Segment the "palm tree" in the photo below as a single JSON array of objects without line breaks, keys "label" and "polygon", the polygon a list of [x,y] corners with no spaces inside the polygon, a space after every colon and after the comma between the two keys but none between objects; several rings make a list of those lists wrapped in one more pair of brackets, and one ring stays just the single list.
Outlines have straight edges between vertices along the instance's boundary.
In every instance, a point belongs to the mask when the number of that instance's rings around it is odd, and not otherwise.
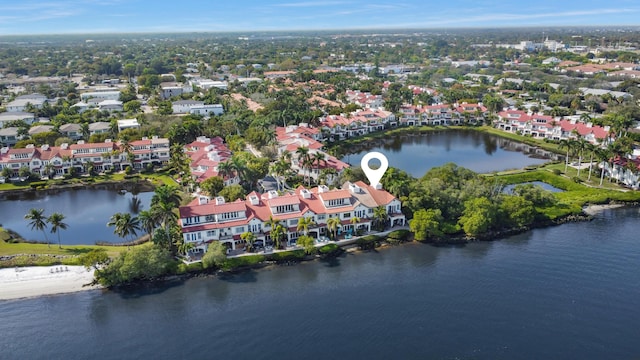
[{"label": "palm tree", "polygon": [[156,205],[160,203],[167,203],[171,204],[175,207],[179,206],[181,202],[181,197],[178,193],[176,187],[168,185],[163,185],[156,188],[152,197],[151,206]]},{"label": "palm tree", "polygon": [[228,161],[220,162],[218,165],[218,175],[224,179],[230,177],[234,174],[234,171],[233,166],[231,162],[227,160]]},{"label": "palm tree", "polygon": [[278,224],[272,228],[270,235],[273,241],[276,248],[280,248],[283,239],[286,235],[286,230],[282,225]]},{"label": "palm tree", "polygon": [[356,224],[358,224],[359,223],[361,219],[359,217],[355,216],[350,219],[351,226],[352,224],[354,234],[355,234],[356,228]]},{"label": "palm tree", "polygon": [[85,122],[81,123],[80,124],[80,131],[84,140],[87,141],[89,141],[90,133],[89,124]]},{"label": "palm tree", "polygon": [[567,150],[565,160],[565,168],[564,172],[566,173],[568,168],[569,158],[570,152],[573,148],[573,144],[572,140],[564,139],[559,141],[559,148],[561,149],[566,148]]},{"label": "palm tree", "polygon": [[52,213],[47,219],[47,222],[51,224],[51,233],[57,233],[58,238],[59,248],[61,248],[60,230],[63,229],[61,230],[67,229],[68,225],[62,221],[66,218],[63,214],[56,212]]},{"label": "palm tree", "polygon": [[384,206],[379,206],[374,209],[374,223],[377,229],[381,231],[385,228],[389,217],[388,216],[386,209]]},{"label": "palm tree", "polygon": [[47,237],[45,230],[47,227],[46,218],[44,214],[44,209],[38,209],[32,208],[24,217],[25,219],[30,220],[29,224],[32,230],[36,229],[43,232],[46,242],[50,248],[50,243]]},{"label": "palm tree", "polygon": [[114,233],[125,240],[130,235],[134,238],[137,234],[137,230],[140,230],[140,223],[138,218],[133,216],[129,213],[117,213],[112,216],[106,226],[115,226]]},{"label": "palm tree", "polygon": [[304,235],[308,235],[309,229],[309,227],[315,225],[315,223],[311,217],[301,217],[298,222],[297,229],[298,231],[302,230],[304,234]]},{"label": "palm tree", "polygon": [[575,142],[575,150],[579,157],[578,164],[578,169],[577,176],[579,179],[581,168],[581,164],[583,156],[584,151],[587,147],[588,142],[583,138],[581,138]]},{"label": "palm tree", "polygon": [[248,232],[245,232],[240,235],[241,239],[245,241],[247,244],[247,251],[249,251],[252,249],[253,249],[254,244],[257,239],[257,237],[252,232],[246,231]]},{"label": "palm tree", "polygon": [[154,214],[154,216],[163,228],[168,231],[171,224],[177,222],[178,216],[175,211],[175,207],[171,203],[167,202],[162,202],[152,206],[151,210]]},{"label": "palm tree", "polygon": [[593,159],[595,155],[596,148],[597,147],[590,143],[587,143],[585,148],[589,153],[590,157],[589,164],[589,172],[587,181],[590,181],[592,173],[593,163]]},{"label": "palm tree", "polygon": [[299,166],[303,167],[302,168],[303,174],[305,173],[305,168],[308,162],[309,158],[309,148],[308,148],[304,146],[300,146],[296,151]]},{"label": "palm tree", "polygon": [[138,214],[138,218],[140,225],[140,229],[144,231],[151,237],[153,237],[153,233],[156,227],[159,225],[154,213],[152,210],[143,210]]},{"label": "palm tree", "polygon": [[337,240],[337,231],[340,224],[340,219],[337,217],[332,217],[328,219],[327,220],[327,229],[334,234],[334,240]]},{"label": "palm tree", "polygon": [[319,175],[320,170],[320,165],[322,161],[326,166],[326,157],[324,153],[319,151],[312,156],[312,160],[316,165],[316,169],[318,173],[318,177]]}]

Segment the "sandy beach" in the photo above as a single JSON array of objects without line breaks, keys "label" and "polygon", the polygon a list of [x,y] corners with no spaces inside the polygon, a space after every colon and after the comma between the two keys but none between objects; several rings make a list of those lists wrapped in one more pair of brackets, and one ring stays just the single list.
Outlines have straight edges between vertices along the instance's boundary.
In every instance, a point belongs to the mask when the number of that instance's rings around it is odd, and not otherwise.
[{"label": "sandy beach", "polygon": [[587,214],[592,216],[607,209],[613,209],[625,206],[624,204],[592,204],[594,205],[589,205],[583,208],[583,212]]},{"label": "sandy beach", "polygon": [[0,269],[0,300],[4,300],[24,298],[66,293],[96,289],[101,288],[98,286],[82,286],[92,282],[93,278],[93,270],[88,271],[82,266],[50,266],[46,267],[27,267]]}]

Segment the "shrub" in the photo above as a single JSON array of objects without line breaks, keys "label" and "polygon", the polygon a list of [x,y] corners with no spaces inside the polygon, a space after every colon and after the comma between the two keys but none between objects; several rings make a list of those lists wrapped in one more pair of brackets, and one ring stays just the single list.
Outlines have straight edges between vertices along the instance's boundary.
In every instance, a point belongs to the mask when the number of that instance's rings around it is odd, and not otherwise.
[{"label": "shrub", "polygon": [[47,184],[47,182],[45,181],[35,181],[30,183],[30,187],[34,189],[40,188],[44,188]]},{"label": "shrub", "polygon": [[202,263],[200,262],[190,264],[186,264],[182,262],[180,262],[176,270],[176,274],[180,274],[193,273],[201,272],[203,269]]},{"label": "shrub", "polygon": [[375,235],[367,235],[356,240],[356,243],[361,250],[370,250],[375,248],[378,244],[381,238],[379,236]]},{"label": "shrub", "polygon": [[561,173],[562,172],[558,169],[552,169],[552,173],[556,175],[560,175]]},{"label": "shrub", "polygon": [[250,255],[231,258],[226,259],[222,264],[221,268],[225,270],[231,270],[243,267],[252,266],[259,264],[265,261],[265,256],[257,254],[255,255]]},{"label": "shrub", "polygon": [[403,242],[408,240],[411,234],[412,233],[408,230],[403,229],[399,230],[395,230],[391,232],[387,235],[387,241],[391,240],[394,241],[399,242]]},{"label": "shrub", "polygon": [[319,248],[318,250],[321,255],[328,256],[336,256],[342,252],[342,248],[336,244],[332,243],[331,244],[327,244]]},{"label": "shrub", "polygon": [[294,261],[298,261],[302,259],[306,256],[305,251],[301,249],[297,249],[299,250],[286,251],[274,253],[270,255],[269,254],[269,259],[273,261],[279,262]]},{"label": "shrub", "polygon": [[582,179],[578,178],[580,177],[575,176],[573,178],[572,176],[572,181],[574,181],[576,183],[581,183],[582,181]]}]

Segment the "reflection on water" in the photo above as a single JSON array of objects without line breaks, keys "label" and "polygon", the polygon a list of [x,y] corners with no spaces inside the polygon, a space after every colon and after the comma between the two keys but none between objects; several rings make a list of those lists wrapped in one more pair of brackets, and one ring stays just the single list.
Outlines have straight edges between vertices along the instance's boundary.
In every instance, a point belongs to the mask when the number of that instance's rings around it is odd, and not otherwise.
[{"label": "reflection on water", "polygon": [[118,212],[128,212],[134,214],[149,207],[153,192],[143,192],[136,195],[107,190],[83,189],[75,189],[54,194],[25,199],[10,200],[0,201],[0,223],[5,227],[15,231],[28,240],[45,241],[43,232],[31,230],[27,221],[23,216],[32,208],[42,208],[47,216],[54,212],[59,212],[63,214],[68,228],[60,233],[63,245],[68,244],[93,244],[98,241],[119,243],[125,241],[113,233],[114,228],[106,225],[112,215]]},{"label": "reflection on water", "polygon": [[523,167],[530,165],[543,164],[548,156],[555,156],[543,150],[485,133],[471,130],[449,130],[445,131],[434,131],[421,134],[411,134],[390,136],[353,147],[354,153],[345,156],[341,159],[351,164],[359,164],[363,155],[370,151],[378,151],[384,153],[389,160],[391,166],[404,170],[416,177],[420,177],[432,167],[439,166],[449,162],[453,162],[460,166],[465,167],[477,172],[485,173]]}]

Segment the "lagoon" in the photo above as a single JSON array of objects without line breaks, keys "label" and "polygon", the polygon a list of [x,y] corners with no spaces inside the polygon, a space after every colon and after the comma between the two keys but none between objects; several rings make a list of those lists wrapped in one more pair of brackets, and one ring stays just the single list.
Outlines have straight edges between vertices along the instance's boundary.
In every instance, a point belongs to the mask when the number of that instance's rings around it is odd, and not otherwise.
[{"label": "lagoon", "polygon": [[[133,194],[129,192],[124,193],[110,190],[82,189],[72,189],[53,194],[37,193],[33,198],[0,201],[0,225],[16,232],[26,239],[45,242],[45,238],[41,231],[32,231],[23,216],[32,208],[43,208],[47,216],[54,212],[59,212],[66,216],[64,221],[68,226],[67,230],[61,230],[62,245],[93,244],[98,241],[116,243],[125,241],[113,233],[114,228],[106,225],[112,215],[118,212],[128,212],[133,214],[132,203]],[[140,210],[144,210],[149,208],[153,192],[143,192],[136,195],[140,200]],[[57,243],[57,234],[52,234],[47,230],[49,241],[53,243]]]},{"label": "lagoon", "polygon": [[385,154],[389,161],[389,166],[401,169],[416,177],[422,177],[430,168],[440,166],[451,162],[479,173],[487,173],[512,169],[519,169],[527,166],[543,164],[548,161],[548,157],[553,155],[545,151],[491,134],[473,130],[448,129],[450,130],[432,131],[421,134],[410,134],[394,135],[374,140],[363,145],[354,146],[355,152],[344,156],[341,160],[358,167],[362,158],[367,152],[378,151]]}]

